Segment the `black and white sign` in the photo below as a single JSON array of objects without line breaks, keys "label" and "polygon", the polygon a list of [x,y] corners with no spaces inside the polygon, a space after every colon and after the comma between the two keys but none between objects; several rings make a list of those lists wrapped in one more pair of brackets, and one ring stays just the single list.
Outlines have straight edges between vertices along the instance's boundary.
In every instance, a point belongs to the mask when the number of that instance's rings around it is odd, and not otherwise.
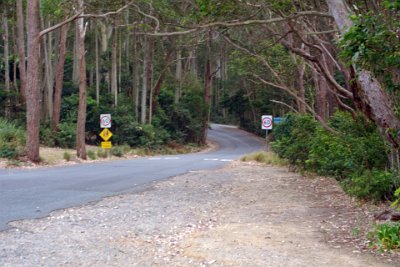
[{"label": "black and white sign", "polygon": [[103,128],[111,128],[111,114],[101,114],[100,117],[100,127]]},{"label": "black and white sign", "polygon": [[273,126],[273,116],[269,115],[263,115],[261,119],[262,119],[262,129],[267,130],[272,130]]}]

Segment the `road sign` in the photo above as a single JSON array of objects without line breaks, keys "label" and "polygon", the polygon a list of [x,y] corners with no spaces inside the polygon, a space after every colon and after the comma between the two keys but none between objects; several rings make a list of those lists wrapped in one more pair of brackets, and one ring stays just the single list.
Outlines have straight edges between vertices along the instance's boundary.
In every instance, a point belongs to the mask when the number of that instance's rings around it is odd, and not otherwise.
[{"label": "road sign", "polygon": [[279,124],[283,122],[284,120],[284,118],[280,117],[274,117],[273,120],[274,125],[275,124]]},{"label": "road sign", "polygon": [[103,128],[111,128],[111,114],[101,114],[100,117],[100,127]]},{"label": "road sign", "polygon": [[101,148],[106,149],[111,149],[112,147],[112,143],[109,141],[104,141],[106,142],[101,142]]},{"label": "road sign", "polygon": [[273,116],[269,115],[263,115],[262,118],[262,129],[267,130],[272,130],[273,124]]},{"label": "road sign", "polygon": [[108,141],[112,136],[113,135],[111,131],[106,128],[102,130],[100,134],[99,134],[101,138],[105,141]]}]

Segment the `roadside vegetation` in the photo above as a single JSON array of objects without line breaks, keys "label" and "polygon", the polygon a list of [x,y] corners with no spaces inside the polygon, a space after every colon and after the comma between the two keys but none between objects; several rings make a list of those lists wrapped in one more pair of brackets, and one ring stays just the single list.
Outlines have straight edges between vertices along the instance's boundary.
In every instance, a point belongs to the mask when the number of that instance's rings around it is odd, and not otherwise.
[{"label": "roadside vegetation", "polygon": [[241,161],[245,162],[254,161],[268,165],[279,166],[283,166],[287,165],[287,161],[286,160],[281,158],[275,153],[271,151],[265,152],[267,151],[260,151],[241,157]]}]

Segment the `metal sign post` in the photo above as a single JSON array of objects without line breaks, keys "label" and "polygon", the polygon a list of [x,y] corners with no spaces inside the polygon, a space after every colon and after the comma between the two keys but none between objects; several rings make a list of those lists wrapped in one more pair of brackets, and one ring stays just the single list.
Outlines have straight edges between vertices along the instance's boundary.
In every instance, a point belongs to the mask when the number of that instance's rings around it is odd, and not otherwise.
[{"label": "metal sign post", "polygon": [[110,150],[112,146],[112,142],[108,140],[112,137],[112,132],[108,129],[112,127],[111,126],[112,121],[111,120],[111,114],[101,114],[100,117],[100,127],[103,128],[103,129],[99,135],[105,141],[101,142],[101,148],[105,149],[107,153],[108,158],[110,158],[111,157]]},{"label": "metal sign post", "polygon": [[269,130],[272,130],[273,126],[273,116],[271,115],[263,115],[261,118],[261,123],[262,129],[266,130],[266,138],[267,150],[269,149],[268,136]]}]

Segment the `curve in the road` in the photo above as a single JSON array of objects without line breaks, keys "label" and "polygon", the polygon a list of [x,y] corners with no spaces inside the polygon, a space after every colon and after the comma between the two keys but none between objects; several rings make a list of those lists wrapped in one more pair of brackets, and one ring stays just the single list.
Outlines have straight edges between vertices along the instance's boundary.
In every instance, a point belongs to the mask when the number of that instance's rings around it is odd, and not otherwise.
[{"label": "curve in the road", "polygon": [[218,144],[218,149],[211,152],[172,156],[150,157],[128,160],[122,160],[98,163],[30,170],[0,169],[0,230],[8,229],[7,223],[14,220],[43,217],[48,215],[51,211],[64,208],[80,205],[99,200],[105,197],[123,193],[142,190],[151,186],[151,182],[193,171],[218,168],[243,155],[264,148],[261,139],[253,135],[235,128],[218,125],[213,125],[208,134],[208,138]]}]

